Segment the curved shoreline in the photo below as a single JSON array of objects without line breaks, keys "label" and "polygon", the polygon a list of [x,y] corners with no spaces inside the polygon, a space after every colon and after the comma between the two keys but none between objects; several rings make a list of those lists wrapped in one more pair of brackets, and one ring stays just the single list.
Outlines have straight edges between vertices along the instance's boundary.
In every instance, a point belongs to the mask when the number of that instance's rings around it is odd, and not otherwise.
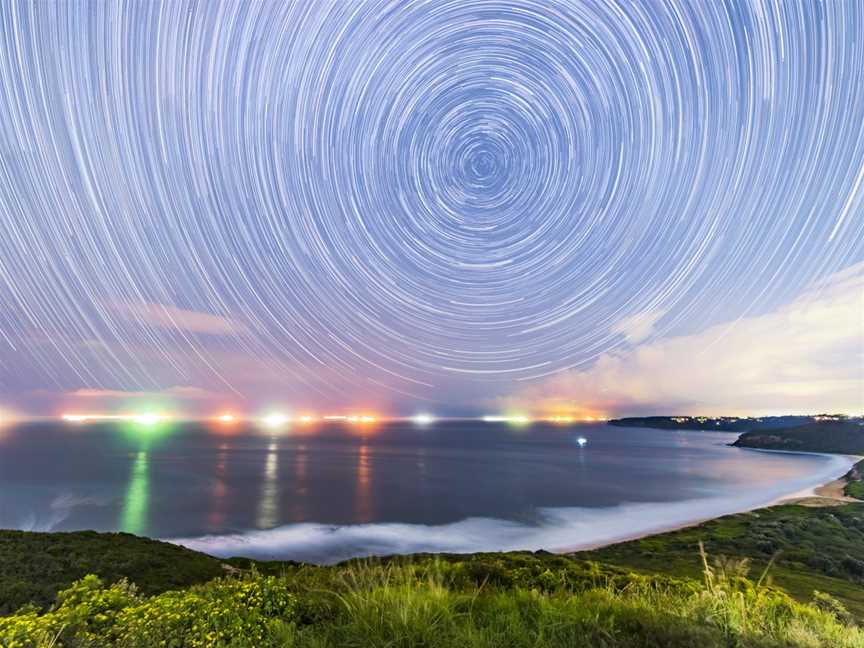
[{"label": "curved shoreline", "polygon": [[[764,506],[770,506],[784,504],[797,503],[805,499],[818,498],[849,503],[860,501],[842,494],[842,488],[846,483],[845,476],[853,466],[864,459],[862,455],[783,450],[763,448],[752,448],[744,446],[734,446],[744,450],[776,454],[808,455],[815,456],[840,457],[852,462],[847,470],[834,478],[822,483],[811,486],[778,498]],[[835,492],[839,485],[840,493]]]},{"label": "curved shoreline", "polygon": [[[656,529],[645,532],[638,532],[622,537],[588,546],[579,545],[556,551],[558,553],[569,553],[597,549],[619,543],[642,539],[651,536],[696,526],[717,518],[787,504],[797,504],[807,506],[829,506],[860,502],[860,500],[842,495],[842,489],[846,482],[845,476],[853,466],[864,458],[858,455],[843,455],[827,453],[805,452],[740,447],[739,449],[770,453],[814,455],[845,458],[851,462],[848,468],[837,476],[826,481],[776,498],[766,503],[717,515],[706,516],[676,525]],[[839,485],[840,493],[835,492]]]},{"label": "curved shoreline", "polygon": [[832,460],[804,486],[796,483],[794,491],[739,493],[669,502],[622,503],[616,506],[599,508],[578,507],[540,508],[541,521],[535,525],[494,518],[469,518],[441,525],[378,523],[359,525],[294,524],[267,530],[235,534],[168,539],[168,541],[216,556],[242,556],[259,559],[286,559],[323,564],[364,556],[421,553],[465,553],[528,550],[544,550],[562,553],[587,550],[696,525],[718,517],[755,510],[808,495],[845,474],[859,458],[853,456],[806,453],[825,457]]}]

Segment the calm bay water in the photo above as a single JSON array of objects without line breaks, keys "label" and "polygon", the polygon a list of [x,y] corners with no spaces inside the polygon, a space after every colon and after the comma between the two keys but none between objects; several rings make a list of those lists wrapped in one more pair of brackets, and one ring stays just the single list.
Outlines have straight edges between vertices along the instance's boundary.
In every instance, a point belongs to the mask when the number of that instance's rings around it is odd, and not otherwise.
[{"label": "calm bay water", "polygon": [[[419,428],[407,422],[363,429],[334,426],[287,430],[275,436],[252,428],[183,424],[158,426],[31,424],[0,430],[0,527],[40,530],[117,530],[178,541],[209,553],[329,561],[357,555],[428,550],[459,551],[581,547],[765,504],[781,496],[820,484],[842,473],[852,462],[845,457],[758,452],[728,447],[736,434],[677,432],[590,425],[564,427],[540,425],[517,429],[498,424],[454,422]],[[588,440],[583,448],[575,441],[581,436]]]}]

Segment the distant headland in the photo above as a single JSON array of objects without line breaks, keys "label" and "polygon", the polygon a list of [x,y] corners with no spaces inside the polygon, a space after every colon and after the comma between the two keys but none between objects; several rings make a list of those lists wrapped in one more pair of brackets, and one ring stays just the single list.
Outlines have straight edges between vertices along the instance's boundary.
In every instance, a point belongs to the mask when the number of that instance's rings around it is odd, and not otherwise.
[{"label": "distant headland", "polygon": [[695,430],[737,432],[748,432],[760,430],[775,430],[815,424],[842,422],[864,425],[864,417],[852,417],[842,414],[820,414],[816,415],[786,415],[761,417],[709,416],[663,416],[631,417],[608,420],[609,425],[624,427],[643,427],[674,430]]},{"label": "distant headland", "polygon": [[789,451],[864,455],[864,417],[852,417],[840,414],[821,414],[812,416],[776,416],[756,418],[687,416],[661,416],[614,419],[609,421],[609,425],[627,427],[644,427],[668,430],[688,430],[740,432],[740,436],[732,445],[737,447]]}]

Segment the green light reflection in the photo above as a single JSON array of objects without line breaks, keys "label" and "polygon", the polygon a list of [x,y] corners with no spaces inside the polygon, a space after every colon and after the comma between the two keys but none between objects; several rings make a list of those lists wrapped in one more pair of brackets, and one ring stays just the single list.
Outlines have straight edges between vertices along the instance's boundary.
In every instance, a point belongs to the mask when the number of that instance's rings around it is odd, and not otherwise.
[{"label": "green light reflection", "polygon": [[143,536],[147,529],[147,518],[149,502],[149,452],[141,449],[136,456],[132,469],[129,483],[124,500],[120,526],[121,531]]}]

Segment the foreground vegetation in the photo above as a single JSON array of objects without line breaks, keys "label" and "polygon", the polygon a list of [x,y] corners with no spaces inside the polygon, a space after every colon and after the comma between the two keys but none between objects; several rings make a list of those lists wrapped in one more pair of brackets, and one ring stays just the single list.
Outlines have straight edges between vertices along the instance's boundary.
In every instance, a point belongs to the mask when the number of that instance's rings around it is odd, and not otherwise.
[{"label": "foreground vegetation", "polygon": [[777,506],[715,519],[696,526],[615,545],[575,555],[581,557],[652,573],[663,573],[694,577],[700,573],[702,565],[692,548],[702,541],[710,554],[748,560],[754,570],[763,570],[771,563],[770,580],[801,601],[810,600],[814,590],[831,593],[859,618],[864,620],[864,504],[816,508],[794,505]]},{"label": "foreground vegetation", "polygon": [[122,533],[99,533],[87,531],[68,533],[42,533],[2,530],[0,534],[0,614],[8,614],[26,604],[46,607],[54,602],[56,593],[89,574],[97,574],[110,584],[124,577],[135,582],[142,594],[153,594],[206,582],[225,574],[222,562],[214,557],[170,544]]},{"label": "foreground vegetation", "polygon": [[864,459],[855,465],[845,476],[846,482],[844,489],[844,495],[848,497],[864,500]]},{"label": "foreground vegetation", "polygon": [[[856,625],[864,616],[864,504],[827,508],[784,506],[722,518],[695,527],[571,556],[537,553],[410,556],[321,567],[288,562],[256,562],[240,558],[224,561],[175,546],[124,534],[3,532],[0,536],[0,599],[8,605],[22,597],[21,580],[29,582],[31,597],[13,614],[0,618],[0,645],[10,648],[129,646],[442,646],[743,647],[864,647],[864,632]],[[57,596],[46,600],[42,585],[61,582]]]},{"label": "foreground vegetation", "polygon": [[109,585],[90,575],[58,594],[56,604],[44,614],[28,608],[0,619],[0,641],[10,648],[61,646],[280,646],[529,647],[740,647],[764,648],[829,646],[839,648],[864,647],[864,634],[835,599],[817,593],[810,604],[800,604],[760,579],[755,583],[745,577],[745,564],[722,561],[713,565],[702,555],[702,581],[643,576],[564,557],[518,554],[445,561],[428,557],[386,562],[355,562],[332,568],[284,565],[280,576],[251,573],[225,577],[186,589],[145,596],[125,580]]}]

